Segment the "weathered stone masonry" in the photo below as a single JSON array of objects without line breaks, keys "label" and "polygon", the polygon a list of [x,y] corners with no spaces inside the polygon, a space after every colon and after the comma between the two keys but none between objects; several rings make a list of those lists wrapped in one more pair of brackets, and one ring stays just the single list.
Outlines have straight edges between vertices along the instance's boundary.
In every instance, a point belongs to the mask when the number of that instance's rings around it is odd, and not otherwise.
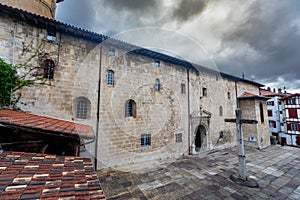
[{"label": "weathered stone masonry", "polygon": [[[39,44],[43,44],[43,50],[48,53],[55,64],[54,79],[47,82],[52,86],[39,86],[23,89],[22,94],[22,101],[27,104],[21,108],[32,113],[74,121],[92,126],[94,130],[98,135],[96,142],[87,146],[89,156],[97,156],[97,167],[99,168],[173,157],[178,157],[184,154],[195,153],[212,149],[236,145],[235,124],[224,123],[224,118],[235,118],[236,94],[240,95],[245,91],[258,94],[260,84],[203,68],[199,66],[187,67],[160,59],[159,67],[155,58],[128,51],[128,46],[114,40],[101,42],[94,38],[90,38],[86,35],[98,35],[66,25],[47,20],[39,16],[39,20],[48,26],[43,26],[39,24],[33,25],[24,19],[15,21],[12,16],[1,14],[0,28],[0,42],[1,48],[0,57],[9,62],[24,63],[35,51]],[[86,119],[76,119],[77,103],[81,98],[86,98],[90,103]],[[125,116],[125,104],[130,100],[134,102],[135,112],[134,116]],[[55,27],[56,36],[55,40],[48,40],[46,27],[51,28]],[[263,139],[269,131],[264,129],[265,124],[258,124],[256,130]],[[151,145],[143,145],[143,135],[151,136]],[[113,85],[108,84],[108,70],[113,71]],[[243,116],[258,119],[259,116],[245,112]],[[246,109],[257,109],[258,101],[253,104]],[[38,57],[29,62],[33,65],[37,65]],[[155,84],[157,79],[159,80],[159,91]],[[257,145],[262,148],[267,145]]]}]

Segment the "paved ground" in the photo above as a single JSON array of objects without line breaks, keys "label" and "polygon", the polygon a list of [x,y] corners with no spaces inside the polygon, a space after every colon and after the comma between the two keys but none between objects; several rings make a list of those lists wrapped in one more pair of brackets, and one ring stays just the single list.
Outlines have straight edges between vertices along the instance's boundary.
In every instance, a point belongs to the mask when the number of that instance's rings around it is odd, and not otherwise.
[{"label": "paved ground", "polygon": [[222,199],[289,199],[300,200],[300,148],[287,147],[287,146],[282,147],[278,146],[272,146],[264,150],[246,149],[248,175],[252,178],[257,180],[259,187],[255,188],[244,187],[232,182],[229,178],[229,176],[238,172],[237,163],[237,158],[235,149],[231,149],[209,152],[196,156],[185,156],[176,160],[172,160],[158,161],[135,165],[103,170],[98,172],[101,184],[107,199],[160,199],[211,199],[215,200]]}]

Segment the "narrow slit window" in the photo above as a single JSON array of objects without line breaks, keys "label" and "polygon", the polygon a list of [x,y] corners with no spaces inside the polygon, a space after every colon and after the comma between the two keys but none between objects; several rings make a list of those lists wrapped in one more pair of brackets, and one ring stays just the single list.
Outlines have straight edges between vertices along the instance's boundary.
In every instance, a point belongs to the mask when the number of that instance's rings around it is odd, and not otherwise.
[{"label": "narrow slit window", "polygon": [[155,89],[156,91],[160,91],[160,81],[161,80],[157,79],[155,81]]},{"label": "narrow slit window", "polygon": [[219,116],[223,116],[223,107],[221,105],[219,108]]},{"label": "narrow slit window", "polygon": [[263,106],[261,102],[259,105],[260,113],[261,123],[264,123],[264,119]]},{"label": "narrow slit window", "polygon": [[183,83],[181,83],[181,94],[185,94],[186,92],[186,85]]},{"label": "narrow slit window", "polygon": [[207,96],[207,88],[203,87],[202,90],[202,96],[205,97]]}]

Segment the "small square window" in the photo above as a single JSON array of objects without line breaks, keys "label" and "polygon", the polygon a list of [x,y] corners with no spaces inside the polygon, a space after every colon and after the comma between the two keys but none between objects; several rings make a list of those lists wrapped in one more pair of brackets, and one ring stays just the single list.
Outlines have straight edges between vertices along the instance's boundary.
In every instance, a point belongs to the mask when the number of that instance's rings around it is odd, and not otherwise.
[{"label": "small square window", "polygon": [[182,143],[182,133],[179,133],[175,134],[175,142],[178,143]]},{"label": "small square window", "polygon": [[115,56],[115,49],[111,48],[110,50],[109,48],[108,55],[111,56]]},{"label": "small square window", "polygon": [[160,67],[160,61],[158,60],[155,61],[155,66],[158,67]]},{"label": "small square window", "polygon": [[151,134],[142,134],[141,137],[141,146],[151,146]]},{"label": "small square window", "polygon": [[51,31],[47,31],[46,39],[49,41],[55,42],[56,40],[56,32],[52,31],[51,33]]}]

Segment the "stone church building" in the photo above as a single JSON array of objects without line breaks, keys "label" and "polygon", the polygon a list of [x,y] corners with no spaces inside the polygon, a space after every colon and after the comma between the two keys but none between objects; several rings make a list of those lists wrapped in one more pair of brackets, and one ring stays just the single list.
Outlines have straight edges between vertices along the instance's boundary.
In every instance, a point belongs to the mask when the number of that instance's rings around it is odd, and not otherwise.
[{"label": "stone church building", "polygon": [[[0,6],[0,57],[7,62],[15,64],[25,63],[33,55],[37,55],[28,63],[33,66],[41,65],[43,69],[31,76],[43,76],[48,84],[29,87],[23,89],[20,107],[24,111],[43,116],[56,118],[91,126],[94,132],[95,139],[88,144],[83,155],[97,158],[96,167],[101,168],[110,167],[159,159],[174,158],[189,154],[200,154],[204,151],[234,146],[236,145],[236,128],[234,123],[225,123],[224,118],[235,118],[235,110],[238,103],[242,110],[244,118],[258,120],[257,125],[243,125],[245,139],[252,138],[245,143],[262,149],[269,145],[269,140],[266,104],[266,99],[259,96],[259,90],[263,85],[259,83],[199,66],[177,58],[110,38],[104,35],[85,30],[54,20],[53,17],[40,14],[21,6],[13,7],[2,0]],[[89,142],[83,139],[82,143]]]}]

